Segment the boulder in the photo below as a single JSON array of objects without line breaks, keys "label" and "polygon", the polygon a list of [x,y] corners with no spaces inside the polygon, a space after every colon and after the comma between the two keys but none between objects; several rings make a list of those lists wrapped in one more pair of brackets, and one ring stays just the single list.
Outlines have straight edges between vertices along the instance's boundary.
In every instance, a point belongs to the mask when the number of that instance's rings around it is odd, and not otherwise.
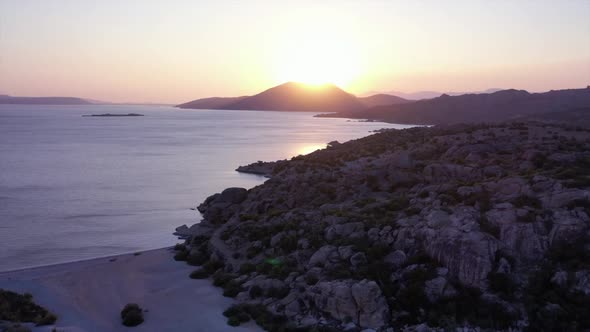
[{"label": "boulder", "polygon": [[308,264],[308,266],[312,267],[317,266],[324,266],[328,261],[328,260],[333,253],[337,250],[335,246],[330,245],[326,245],[317,250],[310,258]]},{"label": "boulder", "polygon": [[490,235],[479,232],[471,232],[465,233],[458,230],[449,229],[435,233],[428,233],[425,242],[425,247],[427,254],[449,269],[450,274],[459,279],[459,281],[468,286],[482,288],[486,286],[487,275],[492,269],[498,247],[498,241]]},{"label": "boulder", "polygon": [[401,250],[395,250],[384,257],[383,261],[387,264],[394,268],[398,268],[400,267],[406,262],[407,258],[406,254]]},{"label": "boulder", "polygon": [[448,298],[453,296],[457,294],[457,292],[453,286],[448,282],[446,278],[442,277],[436,277],[436,278],[426,281],[424,288],[424,292],[431,303],[436,303],[439,299],[444,298]]},{"label": "boulder", "polygon": [[350,222],[352,223],[336,224],[326,228],[325,232],[325,236],[326,240],[331,241],[339,237],[345,237],[349,236],[354,233],[361,232],[359,231],[364,231],[364,223],[360,222]]},{"label": "boulder", "polygon": [[377,284],[373,281],[364,280],[357,282],[350,280],[337,280],[339,281],[321,282],[312,288],[310,292],[314,304],[332,317],[340,321],[351,321],[362,328],[370,328],[377,329],[387,324],[389,320],[389,308],[386,300]]},{"label": "boulder", "polygon": [[219,200],[223,202],[227,202],[233,204],[237,204],[242,202],[246,199],[248,192],[247,190],[243,188],[233,187],[232,188],[228,188],[223,191],[222,192],[219,197]]},{"label": "boulder", "polygon": [[356,269],[360,266],[363,266],[367,264],[367,259],[364,253],[360,252],[358,252],[356,253],[350,257],[350,263],[353,268]]}]

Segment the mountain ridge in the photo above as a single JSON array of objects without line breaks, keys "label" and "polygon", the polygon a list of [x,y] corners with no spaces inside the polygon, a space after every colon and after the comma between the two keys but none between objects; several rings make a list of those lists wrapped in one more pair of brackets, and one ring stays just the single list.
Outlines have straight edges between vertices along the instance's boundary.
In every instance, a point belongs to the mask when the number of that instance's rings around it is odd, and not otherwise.
[{"label": "mountain ridge", "polygon": [[457,96],[451,96],[444,94],[439,97],[401,104],[375,107],[365,110],[362,114],[349,112],[340,112],[333,114],[323,114],[318,116],[327,117],[359,118],[397,123],[424,125],[450,124],[471,122],[502,121],[514,119],[536,114],[565,111],[590,106],[590,87],[579,89],[553,90],[542,93],[530,93],[524,90],[509,89],[487,94],[469,94]]},{"label": "mountain ridge", "polygon": [[41,105],[90,105],[95,103],[88,100],[82,98],[72,97],[24,97],[5,95],[0,95],[0,104],[18,104]]},{"label": "mountain ridge", "polygon": [[240,110],[281,111],[326,112],[335,112],[339,111],[358,112],[373,106],[409,102],[400,97],[383,94],[360,98],[341,89],[334,84],[312,85],[295,82],[287,82],[263,91],[252,96],[232,97],[220,97],[204,98],[177,105],[176,107],[186,109],[217,109]]}]

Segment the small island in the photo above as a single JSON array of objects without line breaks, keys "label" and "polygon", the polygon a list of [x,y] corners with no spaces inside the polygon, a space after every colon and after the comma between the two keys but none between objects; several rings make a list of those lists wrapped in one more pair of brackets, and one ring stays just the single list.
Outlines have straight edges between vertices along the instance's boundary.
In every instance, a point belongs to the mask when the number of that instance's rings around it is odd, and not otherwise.
[{"label": "small island", "polygon": [[119,114],[105,113],[103,114],[96,114],[82,115],[82,117],[130,117],[145,116],[142,114],[135,113]]}]

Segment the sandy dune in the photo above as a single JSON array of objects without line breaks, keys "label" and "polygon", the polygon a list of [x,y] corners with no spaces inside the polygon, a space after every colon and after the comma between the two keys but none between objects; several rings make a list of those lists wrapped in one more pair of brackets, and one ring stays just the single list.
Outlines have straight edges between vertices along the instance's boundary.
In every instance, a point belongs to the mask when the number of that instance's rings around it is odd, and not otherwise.
[{"label": "sandy dune", "polygon": [[[211,286],[210,281],[189,279],[188,275],[194,268],[172,259],[173,253],[169,248],[143,252],[139,255],[129,254],[17,271],[0,273],[0,288],[21,292],[31,292],[36,302],[44,306],[59,316],[56,326],[58,331],[231,331],[261,331],[252,322],[237,328],[228,326],[222,313],[233,301],[221,295],[221,290]],[[144,313],[145,322],[139,326],[131,328],[121,325],[119,314],[124,305],[131,302],[137,303],[149,311]],[[34,328],[35,331],[50,331],[52,327]]]}]

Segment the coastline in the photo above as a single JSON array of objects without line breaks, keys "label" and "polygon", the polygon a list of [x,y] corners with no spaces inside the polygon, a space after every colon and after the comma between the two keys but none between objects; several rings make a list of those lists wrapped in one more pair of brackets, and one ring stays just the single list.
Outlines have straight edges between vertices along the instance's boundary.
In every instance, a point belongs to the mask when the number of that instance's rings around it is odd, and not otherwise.
[{"label": "coastline", "polygon": [[172,248],[164,248],[66,263],[10,271],[0,272],[0,288],[23,293],[27,292],[32,294],[35,301],[57,315],[58,319],[55,325],[32,327],[32,331],[51,331],[54,327],[61,331],[125,331],[129,329],[121,324],[119,313],[125,304],[133,302],[137,303],[147,310],[144,314],[145,322],[133,329],[137,331],[184,331],[199,326],[208,331],[260,331],[254,324],[247,324],[236,329],[228,326],[222,312],[234,302],[230,299],[223,297],[221,290],[211,285],[210,281],[189,279],[189,274],[195,268],[174,260]]}]

